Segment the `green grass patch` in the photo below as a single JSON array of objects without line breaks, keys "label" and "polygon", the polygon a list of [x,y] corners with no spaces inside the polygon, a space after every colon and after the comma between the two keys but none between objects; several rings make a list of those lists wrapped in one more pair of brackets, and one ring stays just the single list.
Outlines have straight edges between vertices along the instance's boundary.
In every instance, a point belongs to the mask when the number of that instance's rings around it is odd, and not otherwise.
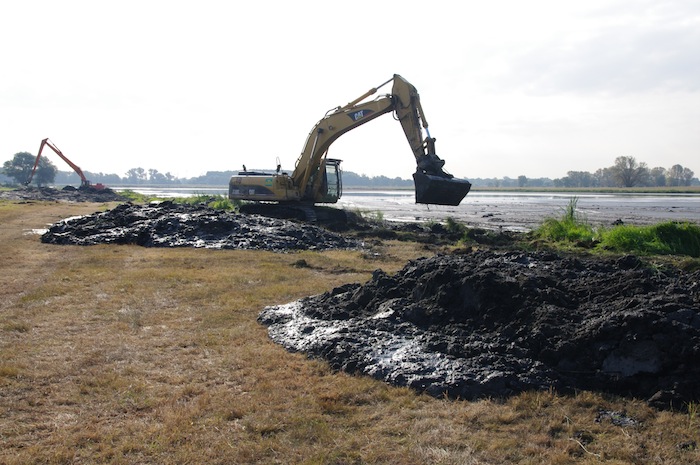
[{"label": "green grass patch", "polygon": [[240,201],[232,201],[223,195],[200,194],[187,197],[177,197],[170,199],[138,193],[131,190],[125,190],[120,192],[121,195],[133,203],[142,204],[170,200],[175,203],[195,205],[200,204],[205,204],[210,207],[219,210],[229,210],[238,211],[240,205]]},{"label": "green grass patch", "polygon": [[119,192],[119,195],[134,203],[141,204],[164,200],[165,199],[156,196],[148,195],[140,193],[127,189]]},{"label": "green grass patch", "polygon": [[615,252],[651,255],[682,255],[696,258],[700,257],[700,226],[694,223],[669,221],[649,226],[620,225],[609,229],[596,229],[576,212],[577,198],[573,197],[570,201],[561,218],[547,218],[540,227],[533,231],[532,235],[537,239],[551,244],[556,247],[579,246]]},{"label": "green grass patch", "polygon": [[578,198],[573,197],[565,209],[561,218],[549,218],[545,219],[542,225],[533,232],[534,236],[542,240],[558,243],[564,242],[590,246],[594,244],[597,238],[597,231],[582,217],[577,213],[576,209]]},{"label": "green grass patch", "polygon": [[448,232],[452,234],[457,234],[464,235],[467,233],[467,229],[464,224],[460,223],[452,217],[447,217],[446,220],[445,227]]},{"label": "green grass patch", "polygon": [[196,205],[199,204],[205,204],[210,207],[219,210],[231,210],[238,211],[240,205],[240,201],[232,201],[223,195],[199,194],[194,196],[184,197],[179,197],[172,200],[176,203]]},{"label": "green grass patch", "polygon": [[670,221],[649,226],[629,226],[621,225],[608,230],[602,231],[600,238],[600,247],[610,250],[625,252],[631,252],[647,254],[674,255],[684,255],[692,257],[700,257],[700,226],[692,223],[679,223]]}]

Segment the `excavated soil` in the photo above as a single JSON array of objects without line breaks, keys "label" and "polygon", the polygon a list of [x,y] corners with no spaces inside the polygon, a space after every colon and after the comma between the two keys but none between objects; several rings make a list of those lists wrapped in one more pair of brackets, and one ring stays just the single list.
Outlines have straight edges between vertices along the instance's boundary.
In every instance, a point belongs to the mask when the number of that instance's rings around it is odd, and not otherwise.
[{"label": "excavated soil", "polygon": [[289,349],[325,359],[336,369],[367,374],[396,385],[409,386],[432,395],[466,399],[508,396],[525,390],[554,388],[562,392],[585,389],[643,398],[658,408],[682,408],[687,402],[700,400],[700,272],[686,273],[674,268],[653,269],[634,256],[611,259],[566,256],[541,252],[483,251],[439,256],[410,262],[393,277],[377,270],[368,283],[346,285],[324,294],[264,309],[258,320],[269,327],[270,338]]},{"label": "excavated soil", "polygon": [[125,201],[124,197],[111,189],[94,189],[96,188],[78,189],[68,186],[62,189],[29,187],[4,191],[0,191],[0,199],[26,201],[90,202],[99,202]]},{"label": "excavated soil", "polygon": [[53,225],[41,237],[42,242],[54,244],[91,245],[107,243],[122,244],[136,244],[147,247],[192,247],[218,249],[240,249],[280,251],[305,249],[316,250],[357,247],[357,243],[340,235],[312,225],[252,215],[242,215],[213,209],[203,205],[185,205],[167,201],[158,204],[146,205],[122,204],[108,211],[64,220]]},{"label": "excavated soil", "polygon": [[[643,398],[658,408],[681,407],[700,398],[700,271],[688,272],[672,267],[651,267],[637,257],[607,258],[561,255],[550,252],[504,251],[512,236],[493,236],[483,233],[474,237],[475,241],[500,246],[410,261],[400,272],[390,276],[378,269],[368,283],[344,285],[327,293],[264,309],[258,320],[269,327],[270,338],[289,349],[325,359],[336,369],[366,374],[396,385],[407,386],[438,396],[469,399],[490,396],[506,396],[526,390],[554,388],[562,392],[585,389]],[[136,244],[151,247],[197,247],[277,250],[345,248],[358,247],[360,240],[302,223],[218,211],[207,207],[166,203],[144,206],[122,204],[109,211],[60,221],[41,237],[44,243],[89,245],[101,243]],[[354,230],[351,237],[380,239],[402,237],[449,239],[449,234],[438,226],[406,225],[399,230]]]}]

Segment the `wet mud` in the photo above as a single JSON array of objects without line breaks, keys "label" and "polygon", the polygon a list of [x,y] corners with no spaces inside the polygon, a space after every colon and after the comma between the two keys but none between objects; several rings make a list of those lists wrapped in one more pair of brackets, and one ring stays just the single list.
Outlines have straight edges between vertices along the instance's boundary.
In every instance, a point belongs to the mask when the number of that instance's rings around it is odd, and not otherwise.
[{"label": "wet mud", "polygon": [[352,284],[281,306],[268,307],[261,312],[258,320],[269,327],[270,338],[292,351],[300,351],[326,360],[336,369],[369,375],[399,386],[408,386],[432,395],[466,399],[507,396],[527,390],[556,389],[561,392],[584,389],[640,398],[659,408],[680,408],[700,397],[700,272],[684,272],[675,268],[652,268],[634,256],[607,259],[559,255],[554,253],[486,250],[439,256],[409,262],[400,272],[390,276],[378,270],[366,284]]},{"label": "wet mud", "polygon": [[69,202],[99,202],[125,201],[123,197],[113,190],[108,188],[104,189],[87,188],[85,189],[77,189],[70,186],[62,189],[29,187],[4,191],[0,191],[0,199],[20,201],[46,201]]},{"label": "wet mud", "polygon": [[41,237],[43,243],[70,245],[121,244],[135,244],[147,247],[190,247],[216,249],[238,249],[284,251],[289,250],[319,250],[358,247],[357,242],[313,225],[253,215],[244,215],[213,209],[204,205],[188,205],[166,202],[150,205],[121,204],[110,210],[79,217],[66,219],[51,226]]}]

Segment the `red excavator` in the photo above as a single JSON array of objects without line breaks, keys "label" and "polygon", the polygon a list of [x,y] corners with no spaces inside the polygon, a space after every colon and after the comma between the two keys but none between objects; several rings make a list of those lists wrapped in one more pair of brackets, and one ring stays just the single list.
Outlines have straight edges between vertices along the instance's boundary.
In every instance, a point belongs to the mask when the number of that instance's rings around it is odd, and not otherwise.
[{"label": "red excavator", "polygon": [[67,158],[48,138],[42,140],[33,168],[25,185],[29,185],[35,173],[39,163],[42,152],[45,146],[49,147],[71,167],[79,176],[81,180],[81,185],[79,189],[83,190],[88,189],[102,190],[106,188],[105,184],[99,183],[93,184],[86,178],[81,169]]}]

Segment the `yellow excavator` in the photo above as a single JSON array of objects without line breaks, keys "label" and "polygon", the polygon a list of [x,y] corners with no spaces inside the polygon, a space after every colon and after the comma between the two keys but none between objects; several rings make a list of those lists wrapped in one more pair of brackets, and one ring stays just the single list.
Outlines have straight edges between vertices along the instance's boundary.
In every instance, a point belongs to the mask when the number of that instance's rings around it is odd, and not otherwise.
[{"label": "yellow excavator", "polygon": [[[444,162],[435,154],[435,139],[430,136],[418,93],[415,87],[396,73],[392,78],[343,106],[332,109],[312,128],[291,175],[282,171],[279,161],[275,172],[250,171],[244,166],[242,171],[231,177],[229,185],[229,199],[234,200],[252,201],[245,210],[256,213],[265,213],[265,204],[272,203],[277,215],[286,210],[290,212],[288,216],[315,220],[314,203],[336,203],[342,194],[341,160],[326,157],[331,144],[345,133],[392,111],[402,126],[416,161],[416,171],[413,175],[416,203],[458,206],[472,186],[467,180],[455,178],[443,170]],[[393,81],[392,92],[370,101],[365,100]],[[423,128],[428,135],[423,139]]]}]

